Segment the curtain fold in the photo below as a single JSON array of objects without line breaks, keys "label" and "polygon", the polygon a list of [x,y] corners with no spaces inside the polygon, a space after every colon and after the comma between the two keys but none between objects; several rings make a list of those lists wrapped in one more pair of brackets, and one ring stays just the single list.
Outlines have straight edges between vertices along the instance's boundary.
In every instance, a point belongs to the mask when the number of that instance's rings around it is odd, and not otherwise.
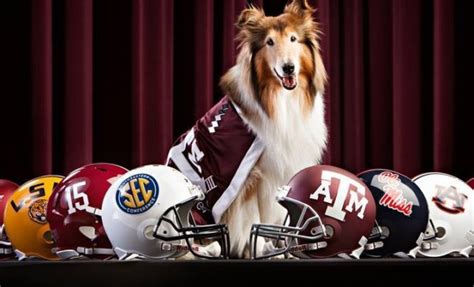
[{"label": "curtain fold", "polygon": [[434,151],[433,155],[434,159],[434,169],[438,171],[449,171],[453,169],[454,135],[453,127],[454,125],[454,103],[453,99],[454,89],[454,77],[455,73],[454,64],[454,3],[444,0],[434,0],[434,55],[433,59],[434,65],[433,73],[434,93]]},{"label": "curtain fold", "polygon": [[[234,64],[237,53],[235,21],[247,4],[247,0],[156,0],[74,1],[45,0],[13,2],[7,20],[13,27],[3,26],[8,52],[4,69],[9,74],[5,78],[0,129],[14,140],[0,142],[0,178],[9,178],[20,182],[45,173],[65,174],[86,163],[97,161],[115,162],[129,168],[151,163],[163,163],[172,142],[201,116],[222,96],[218,83],[223,73]],[[471,35],[474,19],[468,16],[470,1],[425,0],[309,0],[318,9],[315,15],[321,26],[321,48],[329,79],[325,97],[327,122],[330,134],[325,162],[357,172],[370,168],[392,168],[410,176],[433,170],[448,172],[465,179],[474,175],[472,141],[467,137],[473,126],[469,109],[471,99],[469,74],[474,62],[467,40]],[[283,10],[285,0],[255,0],[248,2],[258,6],[264,5],[269,15],[276,15]]]},{"label": "curtain fold", "polygon": [[340,56],[344,62],[344,69],[342,77],[343,81],[341,84],[344,94],[351,96],[345,97],[342,111],[343,123],[345,127],[351,127],[344,129],[343,137],[345,141],[343,152],[344,166],[352,170],[362,170],[366,168],[365,139],[365,125],[353,125],[353,123],[361,123],[366,121],[365,114],[365,82],[364,77],[365,73],[364,52],[364,45],[366,44],[364,40],[364,1],[358,0],[344,2],[344,10],[342,15],[344,19],[343,26],[345,33],[342,39],[345,48]]},{"label": "curtain fold", "polygon": [[67,123],[64,130],[64,152],[63,157],[64,169],[70,171],[76,168],[93,161],[93,45],[93,0],[84,0],[82,1],[66,1],[65,6],[65,87],[63,114],[64,119],[58,119]]},{"label": "curtain fold", "polygon": [[421,67],[420,54],[422,53],[421,46],[421,27],[420,18],[422,6],[420,0],[395,0],[393,3],[393,33],[392,37],[393,53],[393,99],[392,103],[393,107],[393,166],[397,171],[408,174],[413,175],[421,171],[422,145],[422,132],[421,119],[423,111],[421,96],[422,91],[421,86],[422,81],[421,74]]},{"label": "curtain fold", "polygon": [[213,104],[214,94],[214,80],[213,76],[214,70],[214,14],[214,0],[200,0],[195,7],[195,17],[194,30],[195,38],[194,57],[195,61],[194,70],[195,87],[194,91],[195,105],[195,116],[199,118],[204,115]]},{"label": "curtain fold", "polygon": [[132,58],[133,66],[133,131],[133,165],[138,166],[153,163],[162,162],[166,159],[167,151],[173,139],[173,48],[173,16],[174,2],[170,0],[155,1],[151,0],[132,1],[133,8],[132,29],[133,38],[132,48],[133,54]]},{"label": "curtain fold", "polygon": [[392,58],[392,20],[391,5],[390,1],[369,0],[367,13],[368,37],[367,50],[364,56],[368,60],[366,78],[368,100],[367,139],[367,162],[369,167],[378,167],[393,166],[393,159],[391,151],[393,148],[393,110],[391,106],[393,94],[393,87]]},{"label": "curtain fold", "polygon": [[53,152],[52,148],[53,138],[52,113],[52,83],[53,79],[52,74],[52,0],[46,0],[44,1],[33,1],[31,13],[31,80],[32,92],[33,136],[34,140],[33,149],[33,159],[31,163],[33,166],[33,172],[37,174],[46,174],[52,172],[53,164]]}]

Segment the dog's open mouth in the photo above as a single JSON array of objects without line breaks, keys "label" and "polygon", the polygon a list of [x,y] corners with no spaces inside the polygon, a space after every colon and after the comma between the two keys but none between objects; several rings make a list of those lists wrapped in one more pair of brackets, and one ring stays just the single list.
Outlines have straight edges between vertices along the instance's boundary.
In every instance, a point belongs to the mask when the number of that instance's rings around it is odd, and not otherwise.
[{"label": "dog's open mouth", "polygon": [[289,75],[291,76],[284,75],[286,76],[280,76],[276,70],[275,68],[274,70],[275,74],[277,75],[281,82],[284,88],[288,90],[292,90],[296,88],[297,84],[297,79],[295,75]]}]

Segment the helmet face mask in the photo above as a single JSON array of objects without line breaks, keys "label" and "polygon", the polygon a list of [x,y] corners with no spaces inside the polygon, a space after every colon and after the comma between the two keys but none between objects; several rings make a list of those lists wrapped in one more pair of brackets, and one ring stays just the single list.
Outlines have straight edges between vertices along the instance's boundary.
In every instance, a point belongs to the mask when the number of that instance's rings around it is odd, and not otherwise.
[{"label": "helmet face mask", "polygon": [[[192,198],[169,208],[159,219],[157,224],[154,229],[153,236],[157,239],[166,242],[180,242],[185,241],[185,245],[179,243],[175,244],[180,247],[182,251],[188,251],[197,257],[207,259],[228,258],[230,250],[228,229],[226,225],[222,224],[214,224],[197,226],[193,223],[191,210],[200,200],[200,196],[193,196]],[[218,242],[220,246],[220,250],[219,254],[211,254],[201,247],[210,242]],[[194,244],[199,241],[199,245]]]},{"label": "helmet face mask", "polygon": [[[287,197],[280,197],[277,202],[287,209],[288,213],[286,217],[284,225],[256,224],[252,226],[250,238],[251,254],[251,259],[265,259],[281,255],[295,254],[297,253],[304,257],[302,251],[309,251],[323,248],[328,245],[324,239],[327,236],[326,229],[316,211],[308,205]],[[264,254],[258,254],[257,249],[257,244],[259,237],[271,243]]]},{"label": "helmet face mask", "polygon": [[135,169],[123,175],[108,190],[102,207],[104,227],[119,258],[125,260],[136,258],[146,258],[150,259],[173,258],[183,256],[190,252],[193,256],[209,259],[227,258],[229,253],[229,234],[226,226],[219,224],[196,226],[191,214],[191,209],[205,198],[201,190],[194,185],[180,172],[167,166],[152,165]]}]

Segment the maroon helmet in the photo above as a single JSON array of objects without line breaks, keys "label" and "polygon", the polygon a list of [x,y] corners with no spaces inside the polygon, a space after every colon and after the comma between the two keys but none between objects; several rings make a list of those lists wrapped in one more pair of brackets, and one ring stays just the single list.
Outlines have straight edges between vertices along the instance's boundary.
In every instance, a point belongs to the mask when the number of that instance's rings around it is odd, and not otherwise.
[{"label": "maroon helmet", "polygon": [[474,188],[474,178],[470,179],[467,183],[473,190]]},{"label": "maroon helmet", "polygon": [[19,186],[17,184],[7,180],[0,179],[0,260],[12,259],[15,257],[9,241],[4,230],[4,211],[7,203],[10,197],[13,193]]},{"label": "maroon helmet", "polygon": [[80,168],[72,172],[56,186],[49,201],[47,211],[47,219],[50,225],[53,237],[57,246],[56,254],[64,259],[83,257],[103,259],[114,256],[113,249],[102,224],[101,211],[103,199],[108,189],[115,179],[128,171],[125,168],[111,164],[101,163],[103,164],[91,164]]},{"label": "maroon helmet", "polygon": [[[281,188],[281,193],[277,198],[278,202],[288,211],[286,225],[277,225],[257,224],[252,227],[251,236],[251,248],[252,258],[265,258],[288,253],[301,258],[325,258],[337,255],[350,255],[358,259],[363,250],[374,227],[376,212],[376,204],[368,187],[354,174],[336,167],[319,165],[304,169],[291,179],[287,186]],[[262,254],[257,254],[256,245],[260,237],[267,241]],[[269,250],[268,245],[269,241],[276,247]]]}]

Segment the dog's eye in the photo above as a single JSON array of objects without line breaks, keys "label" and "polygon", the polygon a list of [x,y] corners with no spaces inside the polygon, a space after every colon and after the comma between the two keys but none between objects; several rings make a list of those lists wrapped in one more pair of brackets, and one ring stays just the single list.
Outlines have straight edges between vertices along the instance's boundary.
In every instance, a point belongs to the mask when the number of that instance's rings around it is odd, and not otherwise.
[{"label": "dog's eye", "polygon": [[274,41],[272,39],[268,39],[267,41],[267,45],[270,46],[274,46]]},{"label": "dog's eye", "polygon": [[290,37],[291,42],[295,42],[297,40],[295,36],[291,36],[291,39]]}]

